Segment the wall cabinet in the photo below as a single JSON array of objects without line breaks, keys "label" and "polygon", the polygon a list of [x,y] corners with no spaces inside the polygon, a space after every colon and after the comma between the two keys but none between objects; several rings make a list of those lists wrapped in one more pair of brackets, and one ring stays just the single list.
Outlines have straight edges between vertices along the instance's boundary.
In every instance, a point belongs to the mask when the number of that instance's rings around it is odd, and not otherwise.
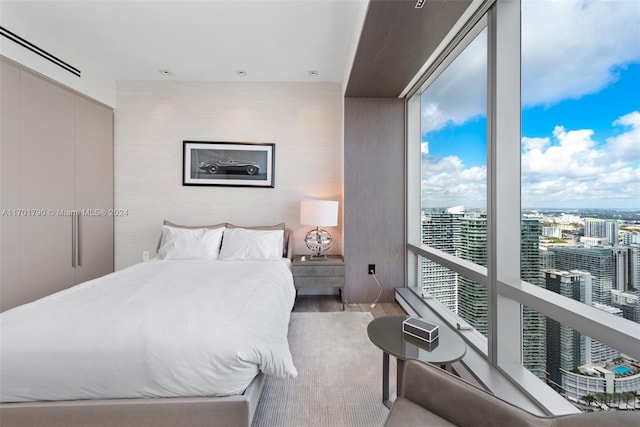
[{"label": "wall cabinet", "polygon": [[2,211],[0,226],[0,309],[5,310],[113,271],[113,216],[109,214],[113,207],[113,110],[86,98],[18,66],[1,61],[1,99],[0,114],[2,129],[0,145],[0,207]]}]

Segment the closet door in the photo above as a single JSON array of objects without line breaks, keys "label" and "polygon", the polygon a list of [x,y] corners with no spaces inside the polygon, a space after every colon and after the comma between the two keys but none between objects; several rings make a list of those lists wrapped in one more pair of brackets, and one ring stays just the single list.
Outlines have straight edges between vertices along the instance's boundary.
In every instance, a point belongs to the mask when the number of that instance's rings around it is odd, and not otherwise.
[{"label": "closet door", "polygon": [[113,114],[111,109],[81,96],[11,63],[0,61],[1,94],[0,189],[0,206],[4,213],[0,219],[0,310],[6,310],[67,288],[77,283],[98,277],[113,271]]},{"label": "closet door", "polygon": [[72,255],[72,227],[74,219],[69,213],[75,208],[75,101],[76,95],[48,81],[27,72],[20,72],[20,173],[20,207],[28,209],[43,209],[47,211],[47,216],[29,215],[20,217],[20,265],[21,275],[20,288],[23,302],[30,301],[66,288],[74,284],[74,270]]},{"label": "closet door", "polygon": [[20,278],[20,256],[19,252],[20,244],[20,217],[12,214],[13,210],[20,207],[19,163],[20,149],[19,103],[20,95],[19,91],[20,71],[14,66],[0,61],[0,199],[0,208],[3,212],[0,218],[0,312],[22,303],[19,284]]},{"label": "closet door", "polygon": [[78,96],[76,102],[76,207],[79,212],[77,262],[75,282],[80,283],[112,272],[114,255],[113,236],[114,223],[113,208],[113,115],[112,110],[90,100]]}]

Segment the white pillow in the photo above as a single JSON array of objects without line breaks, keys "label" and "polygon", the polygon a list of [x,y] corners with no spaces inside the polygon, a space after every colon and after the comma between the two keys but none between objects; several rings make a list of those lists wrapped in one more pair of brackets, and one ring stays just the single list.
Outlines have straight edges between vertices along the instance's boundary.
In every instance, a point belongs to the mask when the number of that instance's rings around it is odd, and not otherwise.
[{"label": "white pillow", "polygon": [[205,259],[214,260],[218,258],[224,227],[214,229],[206,228],[198,228],[194,229],[178,228],[163,225],[162,230],[162,239],[157,258],[160,259],[169,259],[184,260],[186,259],[199,260]]},{"label": "white pillow", "polygon": [[240,228],[236,228],[232,229],[226,228],[224,232],[222,247],[219,258],[221,260],[274,260],[281,259],[283,255],[283,246],[284,230],[252,230]]}]

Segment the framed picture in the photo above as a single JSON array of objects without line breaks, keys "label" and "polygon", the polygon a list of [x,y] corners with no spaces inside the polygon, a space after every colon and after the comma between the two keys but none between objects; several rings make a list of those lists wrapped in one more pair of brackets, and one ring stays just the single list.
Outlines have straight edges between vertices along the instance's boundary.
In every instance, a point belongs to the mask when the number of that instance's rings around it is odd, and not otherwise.
[{"label": "framed picture", "polygon": [[274,188],[275,144],[265,143],[201,142],[197,141],[183,141],[183,185],[226,186],[241,186]]}]

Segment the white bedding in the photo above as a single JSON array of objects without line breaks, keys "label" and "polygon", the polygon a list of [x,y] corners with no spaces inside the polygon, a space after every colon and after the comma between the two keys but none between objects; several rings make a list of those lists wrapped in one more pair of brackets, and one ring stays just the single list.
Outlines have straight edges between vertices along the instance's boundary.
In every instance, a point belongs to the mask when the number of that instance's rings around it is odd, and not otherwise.
[{"label": "white bedding", "polygon": [[0,401],[7,402],[42,400],[199,396],[219,396],[241,393],[261,370],[268,375],[291,378],[297,375],[287,341],[288,322],[295,295],[289,259],[275,261],[149,261],[88,282],[0,314]]}]

